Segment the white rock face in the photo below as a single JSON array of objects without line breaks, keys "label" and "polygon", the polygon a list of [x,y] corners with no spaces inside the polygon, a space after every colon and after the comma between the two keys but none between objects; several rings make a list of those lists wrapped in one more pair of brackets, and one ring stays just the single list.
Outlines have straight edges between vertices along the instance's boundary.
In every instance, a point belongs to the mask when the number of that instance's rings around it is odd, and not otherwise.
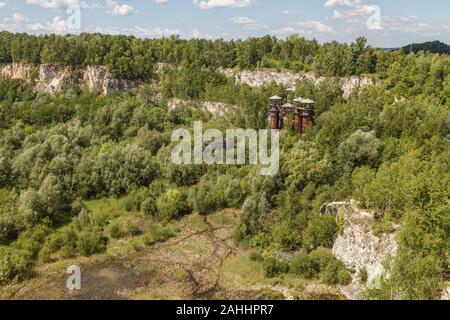
[{"label": "white rock face", "polygon": [[29,64],[13,63],[11,64],[0,64],[0,73],[3,77],[13,79],[24,79],[28,78],[31,74],[33,67],[33,66]]},{"label": "white rock face", "polygon": [[[59,92],[71,83],[86,86],[90,91],[97,92],[105,95],[110,93],[136,89],[139,85],[139,81],[133,81],[121,79],[113,79],[113,78],[107,67],[101,66],[73,67],[47,64],[43,64],[38,67],[27,64],[14,63],[10,64],[0,64],[0,73],[3,77],[14,79],[35,80],[35,89],[39,92],[53,94]],[[37,79],[31,79],[33,68],[38,68],[38,72]]]},{"label": "white rock face", "polygon": [[[268,85],[273,82],[290,88],[295,87],[297,83],[306,80],[313,81],[316,86],[326,79],[325,77],[317,76],[311,72],[306,73],[302,72],[296,73],[288,71],[279,72],[270,70],[264,71],[260,70],[256,71],[244,71],[236,72],[230,69],[224,69],[222,68],[218,71],[229,77],[234,77],[237,83],[244,84],[254,87],[263,87]],[[374,80],[368,77],[350,76],[352,77],[344,77],[339,79],[341,83],[344,98],[348,98],[352,92],[360,88],[376,84]]]},{"label": "white rock face", "polygon": [[359,270],[366,270],[368,278],[368,287],[375,285],[385,270],[382,263],[389,257],[395,257],[397,251],[396,232],[382,234],[378,236],[373,234],[372,229],[374,222],[374,214],[367,210],[359,209],[356,201],[349,202],[338,202],[328,204],[322,207],[321,214],[338,214],[344,217],[344,224],[343,231],[336,239],[332,250],[333,254],[339,259],[351,270],[355,271],[352,285],[342,290],[349,298],[357,298],[359,283]]},{"label": "white rock face", "polygon": [[236,109],[238,107],[228,104],[219,102],[207,101],[200,101],[202,102],[184,100],[176,98],[173,98],[168,101],[168,108],[173,109],[181,108],[190,104],[192,104],[201,109],[205,110],[209,112],[214,116],[223,116],[228,112]]}]

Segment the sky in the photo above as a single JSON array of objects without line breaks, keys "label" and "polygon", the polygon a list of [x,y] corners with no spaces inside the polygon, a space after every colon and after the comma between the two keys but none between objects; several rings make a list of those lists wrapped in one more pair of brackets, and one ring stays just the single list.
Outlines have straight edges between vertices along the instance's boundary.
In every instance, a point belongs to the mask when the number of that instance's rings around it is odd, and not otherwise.
[{"label": "sky", "polygon": [[365,36],[371,45],[384,48],[397,47],[414,42],[437,40],[450,43],[450,1],[446,0],[138,0],[0,0],[0,30],[14,32],[72,34],[83,32],[98,32],[112,34],[124,34],[150,38],[178,35],[182,38],[234,39],[261,36],[268,34],[283,38],[295,34],[324,42],[334,40],[342,42],[350,42],[359,36]]}]

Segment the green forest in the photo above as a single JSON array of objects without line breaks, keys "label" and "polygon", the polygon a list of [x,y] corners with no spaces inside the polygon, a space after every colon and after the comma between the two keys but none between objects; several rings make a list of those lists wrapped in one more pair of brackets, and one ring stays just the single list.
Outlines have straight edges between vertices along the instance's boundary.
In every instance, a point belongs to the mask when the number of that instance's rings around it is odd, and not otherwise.
[{"label": "green forest", "polygon": [[[342,225],[333,217],[319,215],[320,208],[324,203],[354,199],[377,215],[374,233],[393,232],[393,225],[400,225],[397,256],[385,266],[391,275],[383,278],[380,288],[366,290],[365,295],[371,299],[439,299],[447,283],[450,258],[450,147],[450,58],[447,54],[388,52],[370,47],[363,37],[350,44],[332,42],[323,44],[295,36],[282,40],[269,36],[236,41],[212,40],[183,40],[176,37],[144,40],[133,37],[84,34],[77,36],[37,36],[0,32],[0,63],[58,64],[71,66],[106,65],[117,78],[146,80],[138,91],[105,96],[95,94],[75,85],[55,95],[34,92],[33,81],[0,78],[0,285],[8,285],[34,278],[34,267],[70,258],[102,255],[113,238],[142,239],[149,246],[171,237],[170,222],[194,213],[206,215],[227,207],[239,211],[239,222],[234,231],[234,243],[251,251],[251,258],[262,265],[268,278],[289,276],[317,280],[330,285],[347,284],[351,281],[350,272],[329,250]],[[260,176],[258,166],[176,165],[170,161],[172,147],[171,134],[177,128],[192,128],[194,121],[203,121],[209,128],[265,128],[268,98],[276,94],[287,100],[300,96],[315,100],[315,125],[302,137],[289,128],[281,132],[281,166],[279,174],[273,177]],[[217,71],[220,67],[238,70],[270,69],[314,72],[327,78],[318,85],[306,80],[298,83],[294,93],[274,83],[260,89],[241,84]],[[85,203],[110,198],[123,204],[123,216],[132,211],[153,227],[144,233],[139,226],[108,212],[93,216]],[[336,76],[369,75],[380,83],[355,92],[346,100]],[[196,101],[214,101],[237,105],[237,110],[216,117],[196,107]],[[186,107],[170,109],[167,102],[174,97],[191,101]],[[294,253],[289,262],[279,257],[277,252]],[[159,63],[165,64],[162,72],[156,72]]]}]

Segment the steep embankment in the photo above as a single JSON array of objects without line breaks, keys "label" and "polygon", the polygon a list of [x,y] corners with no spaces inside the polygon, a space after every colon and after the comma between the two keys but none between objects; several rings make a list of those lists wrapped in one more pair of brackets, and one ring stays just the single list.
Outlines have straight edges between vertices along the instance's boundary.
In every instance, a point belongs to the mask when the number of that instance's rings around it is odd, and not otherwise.
[{"label": "steep embankment", "polygon": [[[268,70],[252,71],[240,71],[236,72],[230,69],[219,69],[220,72],[229,77],[234,77],[237,83],[246,84],[253,87],[263,87],[273,82],[290,88],[295,87],[298,82],[305,81],[312,81],[317,86],[327,78],[318,76],[311,72],[306,73],[304,72],[300,72],[296,73],[288,71],[272,71]],[[344,98],[348,98],[352,92],[360,88],[372,85],[376,85],[378,83],[374,79],[366,76],[350,76],[348,77],[338,78],[341,84]]]},{"label": "steep embankment", "polygon": [[[350,202],[335,202],[324,205],[321,210],[321,214],[328,214],[335,215],[341,225],[341,229],[339,234],[334,243],[332,251],[337,258],[344,262],[347,268],[353,271],[353,282],[348,286],[341,288],[341,290],[348,298],[353,299],[359,298],[365,284],[371,288],[378,286],[382,275],[386,272],[384,264],[390,257],[395,257],[397,250],[396,231],[389,233],[374,234],[373,227],[376,223],[374,213],[370,211],[358,208],[358,204],[355,200]],[[366,274],[366,283],[361,283],[361,272]],[[394,230],[398,230],[398,226],[394,226]]]},{"label": "steep embankment", "polygon": [[29,64],[16,63],[10,64],[0,64],[0,75],[6,78],[15,79],[21,79],[34,81],[36,91],[46,93],[53,94],[60,91],[71,84],[75,84],[85,86],[92,92],[98,92],[102,94],[109,94],[135,88],[139,85],[139,82],[122,79],[114,79],[106,66],[100,66],[72,67],[58,65],[44,64],[38,66]]},{"label": "steep embankment", "polygon": [[[26,79],[33,80],[35,84],[35,89],[39,92],[48,93],[52,94],[60,91],[71,84],[83,85],[93,92],[98,92],[102,94],[108,94],[121,91],[138,88],[142,82],[123,79],[115,79],[106,66],[95,66],[71,67],[58,65],[44,64],[38,66],[30,64],[18,63],[12,63],[10,64],[0,64],[0,75],[7,78],[16,79]],[[312,73],[281,71],[280,72],[267,70],[255,71],[242,71],[236,72],[230,69],[219,69],[218,71],[229,77],[234,78],[238,84],[246,84],[255,87],[263,87],[273,82],[288,87],[295,87],[298,82],[309,80],[314,82],[317,85],[324,81],[325,77],[317,76]],[[368,77],[351,76],[351,77],[338,78],[341,83],[344,97],[347,98],[354,90],[371,85],[375,85],[376,81]],[[159,72],[162,72],[162,68],[159,68]]]}]

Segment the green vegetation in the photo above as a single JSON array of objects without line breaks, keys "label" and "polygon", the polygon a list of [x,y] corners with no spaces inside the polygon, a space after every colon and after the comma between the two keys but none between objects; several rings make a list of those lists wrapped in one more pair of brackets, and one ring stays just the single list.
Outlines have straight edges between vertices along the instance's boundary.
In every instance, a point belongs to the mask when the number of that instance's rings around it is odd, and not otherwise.
[{"label": "green vegetation", "polygon": [[417,53],[421,51],[423,51],[433,53],[439,53],[450,54],[450,46],[446,44],[439,41],[430,41],[432,42],[416,43],[402,47],[406,54],[407,53],[411,53],[412,52]]},{"label": "green vegetation", "polygon": [[[319,208],[324,202],[356,199],[377,213],[377,232],[391,230],[393,222],[402,226],[398,239],[398,256],[389,266],[390,277],[383,279],[381,287],[370,291],[372,297],[399,299],[439,299],[448,263],[450,226],[448,197],[450,188],[449,153],[450,58],[446,55],[424,53],[405,55],[403,51],[387,52],[368,47],[362,37],[349,45],[334,43],[320,44],[296,37],[280,40],[270,37],[234,42],[178,39],[140,40],[135,38],[94,35],[38,37],[1,32],[0,37],[0,62],[54,63],[72,65],[107,65],[116,76],[133,79],[155,80],[155,87],[143,86],[137,95],[98,96],[75,87],[53,96],[33,93],[31,84],[25,81],[0,79],[0,284],[20,281],[32,275],[33,265],[81,256],[113,255],[111,245],[127,239],[132,250],[166,241],[176,233],[168,224],[193,212],[205,215],[221,209],[232,208],[240,210],[239,222],[234,233],[235,242],[257,252],[248,256],[251,263],[261,266],[261,276],[312,279],[331,285],[349,283],[350,273],[329,251],[341,227],[339,219],[319,215]],[[259,168],[251,166],[176,166],[170,160],[172,130],[181,127],[190,128],[195,120],[203,120],[206,126],[223,130],[230,127],[265,128],[267,98],[275,94],[287,99],[299,94],[316,100],[316,125],[301,137],[288,130],[282,132],[281,169],[276,177],[259,176]],[[328,77],[319,86],[307,81],[298,84],[295,93],[287,93],[286,88],[272,84],[262,89],[236,83],[217,71],[218,67],[249,69],[270,68],[315,71]],[[340,84],[332,76],[368,74],[379,80],[379,85],[361,90],[344,100]],[[203,99],[235,104],[237,110],[217,118],[195,106]],[[170,110],[166,101],[173,97],[192,100],[188,106]],[[153,71],[158,62],[167,63],[159,74]],[[293,255],[291,261],[280,259],[279,252]]]}]

